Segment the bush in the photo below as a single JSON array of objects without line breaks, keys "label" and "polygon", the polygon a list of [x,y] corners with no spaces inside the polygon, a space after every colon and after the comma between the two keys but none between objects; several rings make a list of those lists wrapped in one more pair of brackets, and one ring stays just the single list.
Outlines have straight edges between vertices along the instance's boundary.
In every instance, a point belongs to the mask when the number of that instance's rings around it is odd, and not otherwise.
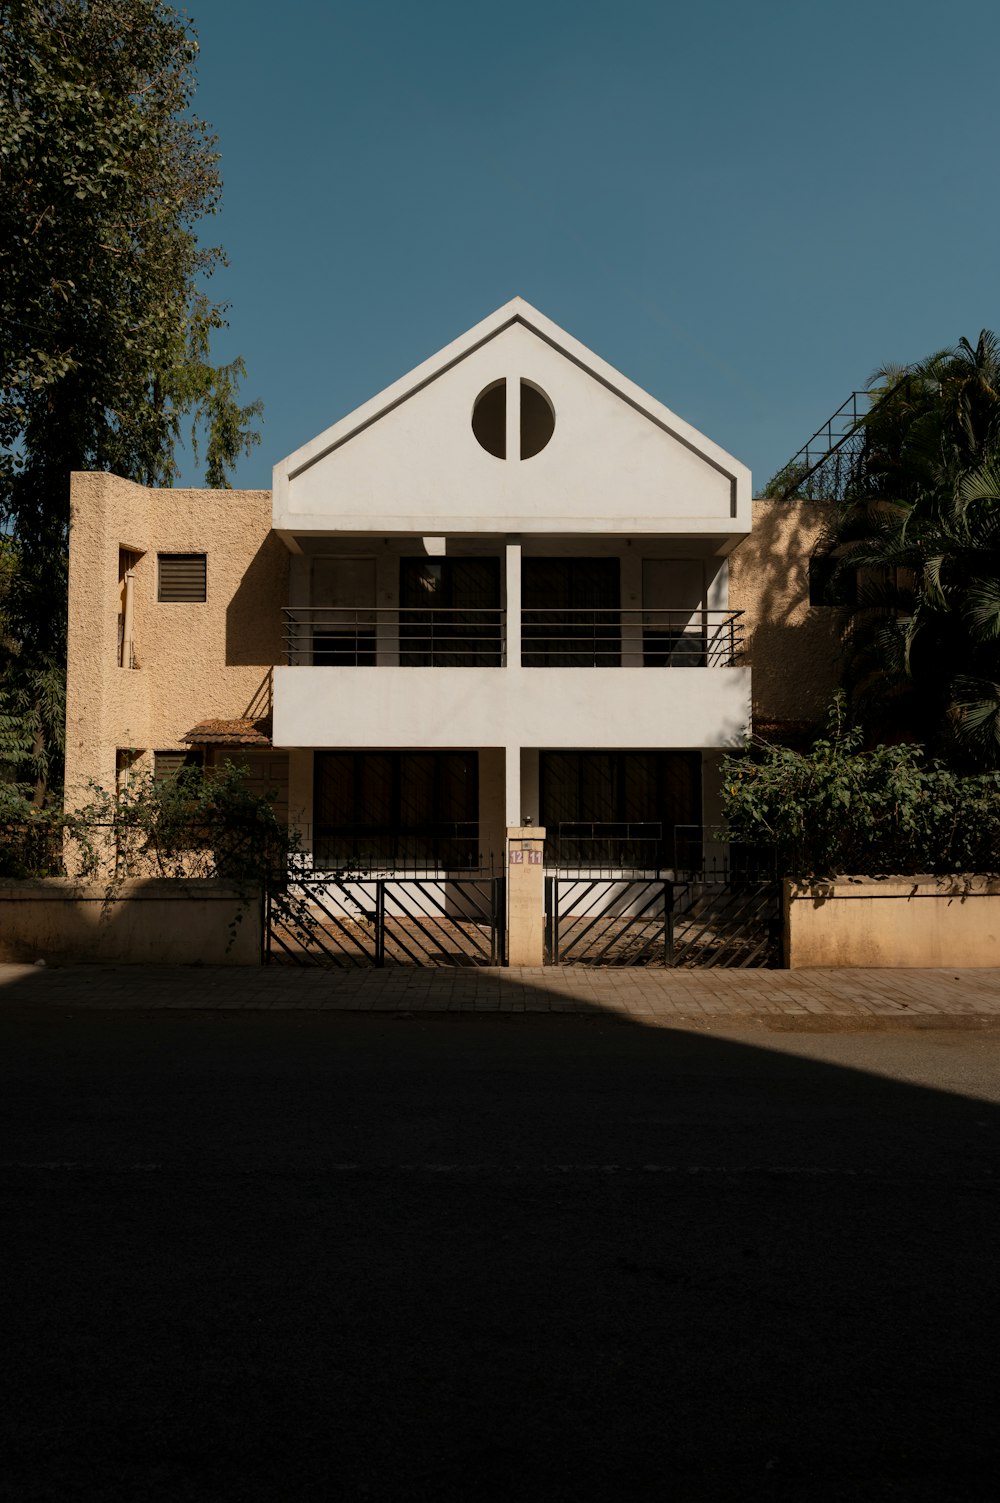
[{"label": "bush", "polygon": [[839,875],[904,875],[1000,871],[1000,773],[962,776],[926,756],[923,747],[907,744],[861,749],[861,730],[846,727],[843,696],[838,696],[830,712],[828,734],[805,753],[755,741],[745,752],[722,760],[727,839],[773,850],[781,874],[800,879]]},{"label": "bush", "polygon": [[298,842],[278,821],[271,801],[246,789],[244,769],[227,764],[208,773],[194,767],[159,783],[146,774],[133,775],[127,788],[114,795],[92,784],[88,805],[74,812],[36,808],[21,787],[0,784],[0,876],[25,878],[61,875],[67,870],[82,879],[102,875],[108,880],[110,898],[119,882],[128,877],[221,877],[239,886],[284,882]]},{"label": "bush", "polygon": [[0,781],[0,878],[17,879],[63,875],[63,814],[55,808],[38,808],[32,803],[28,786]]}]

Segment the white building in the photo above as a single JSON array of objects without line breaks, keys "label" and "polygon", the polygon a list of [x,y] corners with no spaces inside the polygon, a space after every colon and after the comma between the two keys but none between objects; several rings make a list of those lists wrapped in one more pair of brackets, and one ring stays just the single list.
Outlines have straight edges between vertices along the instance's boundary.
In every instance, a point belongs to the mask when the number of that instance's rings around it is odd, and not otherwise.
[{"label": "white building", "polygon": [[520,299],[515,299],[275,467],[271,524],[291,554],[285,626],[288,659],[273,674],[273,746],[288,751],[289,807],[299,817],[316,866],[475,867],[503,862],[505,828],[531,822],[547,828],[547,865],[673,865],[675,827],[691,832],[717,818],[717,755],[744,740],[750,718],[750,670],[740,662],[740,614],[729,610],[727,555],[751,529],[750,475],[745,467]]}]

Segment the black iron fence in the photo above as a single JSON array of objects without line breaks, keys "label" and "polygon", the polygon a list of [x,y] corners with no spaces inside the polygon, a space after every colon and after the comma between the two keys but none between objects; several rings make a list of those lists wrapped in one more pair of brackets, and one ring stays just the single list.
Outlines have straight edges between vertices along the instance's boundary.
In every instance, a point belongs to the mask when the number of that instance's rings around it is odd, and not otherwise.
[{"label": "black iron fence", "polygon": [[264,961],[333,968],[404,966],[434,967],[503,965],[505,958],[505,878],[488,872],[465,876],[388,876],[357,878],[321,872],[301,872],[288,885],[265,892]]},{"label": "black iron fence", "polygon": [[562,858],[549,866],[545,887],[546,945],[549,962],[602,966],[749,967],[781,965],[781,904],[774,852],[718,840],[714,831],[697,825],[675,826],[665,837],[659,826],[559,826],[557,849]]}]

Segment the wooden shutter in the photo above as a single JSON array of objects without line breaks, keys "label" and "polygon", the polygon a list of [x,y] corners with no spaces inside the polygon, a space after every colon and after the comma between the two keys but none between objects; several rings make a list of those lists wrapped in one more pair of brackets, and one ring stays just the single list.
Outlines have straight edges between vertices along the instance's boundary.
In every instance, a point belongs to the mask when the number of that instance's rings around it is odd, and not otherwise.
[{"label": "wooden shutter", "polygon": [[158,601],[166,603],[200,603],[206,601],[206,554],[158,554]]}]

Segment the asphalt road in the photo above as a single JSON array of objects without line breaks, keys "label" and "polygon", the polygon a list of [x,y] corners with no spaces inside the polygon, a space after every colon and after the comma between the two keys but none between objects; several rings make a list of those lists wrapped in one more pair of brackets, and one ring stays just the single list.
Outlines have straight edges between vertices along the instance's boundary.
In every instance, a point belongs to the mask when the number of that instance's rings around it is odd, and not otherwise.
[{"label": "asphalt road", "polygon": [[998,1490],[998,1186],[1000,1182],[1000,1032],[703,1036],[589,1017],[483,1016],[405,1019],[325,1013],[33,1013],[13,1005],[0,1012],[0,1112],[3,1206],[3,1496],[15,1500],[418,1500],[595,1499],[994,1500]]}]

